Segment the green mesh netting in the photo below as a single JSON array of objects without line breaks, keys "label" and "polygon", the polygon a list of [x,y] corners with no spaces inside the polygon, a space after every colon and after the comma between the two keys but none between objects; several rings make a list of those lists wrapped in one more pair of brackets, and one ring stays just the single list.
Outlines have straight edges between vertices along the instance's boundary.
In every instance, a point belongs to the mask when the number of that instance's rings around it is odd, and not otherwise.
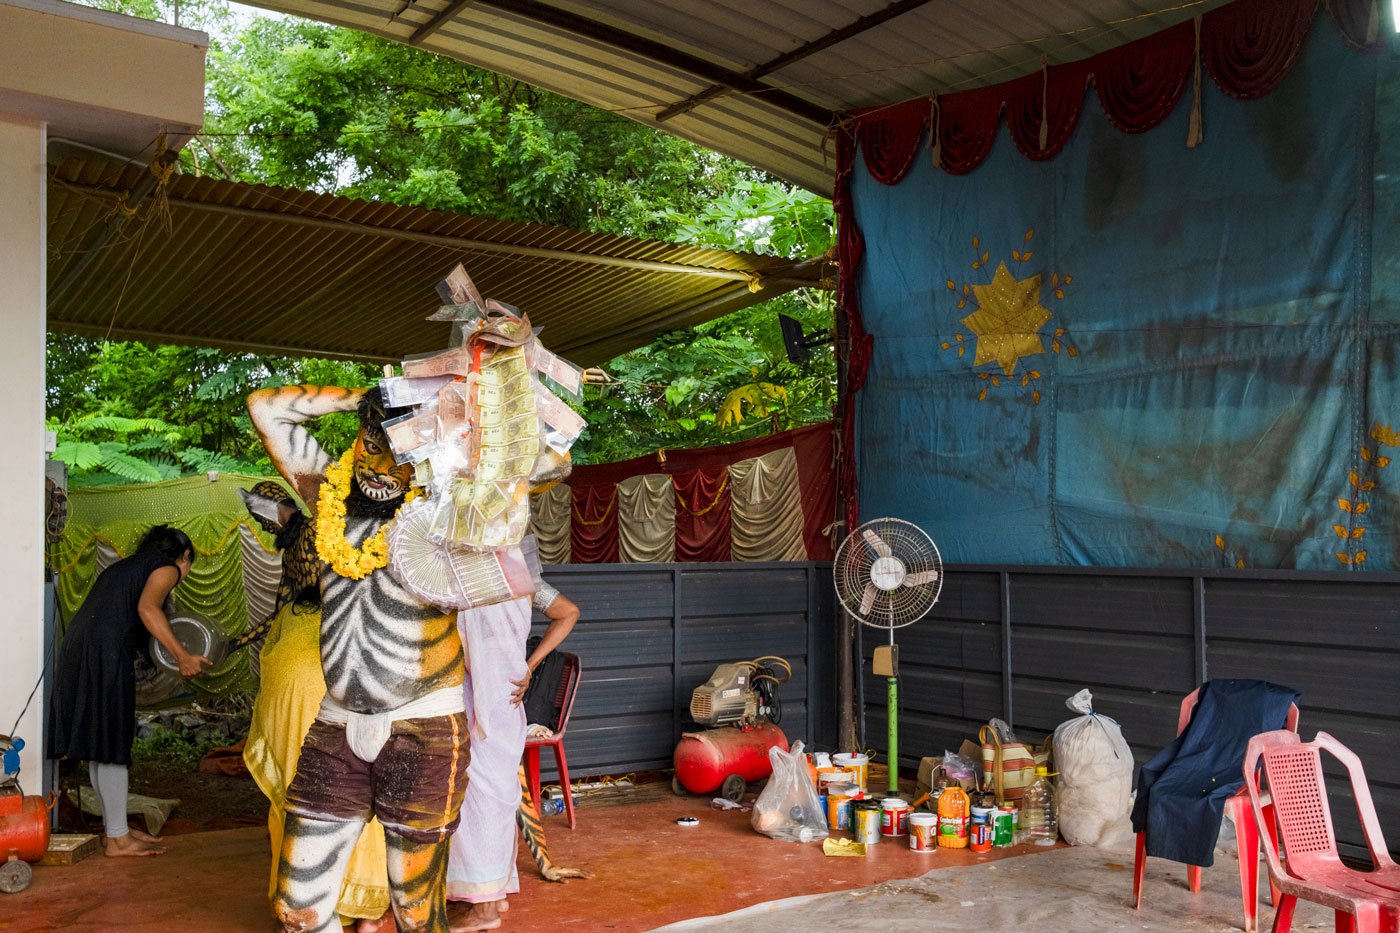
[{"label": "green mesh netting", "polygon": [[[64,619],[72,618],[95,581],[99,542],[105,542],[122,557],[130,555],[147,529],[161,523],[182,529],[190,537],[198,555],[190,574],[172,594],[177,605],[215,621],[230,635],[244,631],[250,623],[244,584],[240,526],[249,528],[266,551],[273,553],[273,541],[249,515],[238,492],[267,478],[229,473],[212,480],[203,475],[160,483],[70,490],[69,520],[57,547],[58,595]],[[255,689],[247,651],[237,651],[211,671],[191,683],[196,696],[221,697]]]}]

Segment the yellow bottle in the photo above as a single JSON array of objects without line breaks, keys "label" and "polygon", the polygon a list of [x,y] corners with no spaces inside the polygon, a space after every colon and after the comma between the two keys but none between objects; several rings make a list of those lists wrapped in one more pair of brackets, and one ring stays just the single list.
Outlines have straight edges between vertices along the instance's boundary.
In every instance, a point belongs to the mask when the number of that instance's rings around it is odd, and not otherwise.
[{"label": "yellow bottle", "polygon": [[968,846],[968,831],[970,811],[970,801],[968,795],[959,785],[950,784],[938,798],[938,845],[942,847],[957,848],[964,848]]}]

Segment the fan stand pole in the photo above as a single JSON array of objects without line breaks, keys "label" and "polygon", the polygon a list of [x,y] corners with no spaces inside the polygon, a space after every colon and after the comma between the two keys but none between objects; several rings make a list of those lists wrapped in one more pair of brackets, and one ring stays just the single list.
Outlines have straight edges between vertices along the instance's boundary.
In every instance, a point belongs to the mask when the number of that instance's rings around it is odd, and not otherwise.
[{"label": "fan stand pole", "polygon": [[[890,675],[887,679],[887,696],[888,752],[888,780],[889,790],[897,796],[899,791],[898,776],[898,678]],[[890,630],[890,645],[894,646],[894,632]]]}]

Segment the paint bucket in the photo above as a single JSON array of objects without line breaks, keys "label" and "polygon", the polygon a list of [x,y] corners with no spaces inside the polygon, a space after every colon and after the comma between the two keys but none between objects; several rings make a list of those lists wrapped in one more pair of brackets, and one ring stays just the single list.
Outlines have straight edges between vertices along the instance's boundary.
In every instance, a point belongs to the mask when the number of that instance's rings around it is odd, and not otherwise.
[{"label": "paint bucket", "polygon": [[894,837],[906,835],[908,831],[908,822],[910,814],[910,808],[907,801],[897,798],[886,798],[881,801],[882,812],[881,825],[881,835]]},{"label": "paint bucket", "polygon": [[879,843],[881,834],[882,810],[881,802],[872,800],[858,800],[851,803],[852,834],[855,841],[868,845]]},{"label": "paint bucket", "polygon": [[849,831],[852,827],[851,820],[851,805],[853,801],[861,797],[861,790],[854,784],[828,785],[827,810],[829,827],[832,831],[841,830]]},{"label": "paint bucket", "polygon": [[993,847],[1007,847],[1014,844],[1014,835],[1013,814],[1011,810],[1004,808],[998,808],[993,815]]},{"label": "paint bucket", "polygon": [[836,767],[856,771],[857,777],[855,782],[863,793],[868,791],[868,774],[869,756],[858,753],[837,753],[832,756],[833,763]]},{"label": "paint bucket", "polygon": [[996,808],[974,807],[971,812],[971,823],[969,833],[969,845],[972,850],[978,852],[986,852],[992,848],[993,840],[993,828],[992,819]]},{"label": "paint bucket", "polygon": [[817,768],[817,785],[819,793],[830,793],[829,786],[845,784],[856,784],[857,772],[853,769],[830,767],[830,768]]},{"label": "paint bucket", "polygon": [[935,852],[938,847],[937,839],[938,829],[938,817],[934,814],[923,812],[911,813],[908,820],[909,838],[909,846],[911,850],[923,852]]}]

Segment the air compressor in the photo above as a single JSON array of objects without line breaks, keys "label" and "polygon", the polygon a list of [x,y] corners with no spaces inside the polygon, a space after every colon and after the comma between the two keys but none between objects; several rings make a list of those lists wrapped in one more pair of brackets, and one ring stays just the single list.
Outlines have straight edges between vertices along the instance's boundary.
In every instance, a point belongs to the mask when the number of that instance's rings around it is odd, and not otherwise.
[{"label": "air compressor", "polygon": [[674,753],[675,776],[671,788],[676,795],[720,793],[723,797],[736,802],[742,798],[750,782],[767,778],[773,769],[767,752],[775,746],[787,752],[790,743],[778,724],[782,714],[777,688],[791,678],[791,665],[782,658],[767,656],[753,660],[719,665],[706,683],[692,691],[690,715],[697,724],[708,727],[701,731],[683,733]]},{"label": "air compressor", "polygon": [[25,890],[33,879],[29,863],[41,861],[48,848],[50,835],[48,814],[57,798],[46,801],[43,797],[24,794],[19,782],[19,753],[25,746],[23,739],[0,735],[0,860],[0,891],[13,894]]}]

